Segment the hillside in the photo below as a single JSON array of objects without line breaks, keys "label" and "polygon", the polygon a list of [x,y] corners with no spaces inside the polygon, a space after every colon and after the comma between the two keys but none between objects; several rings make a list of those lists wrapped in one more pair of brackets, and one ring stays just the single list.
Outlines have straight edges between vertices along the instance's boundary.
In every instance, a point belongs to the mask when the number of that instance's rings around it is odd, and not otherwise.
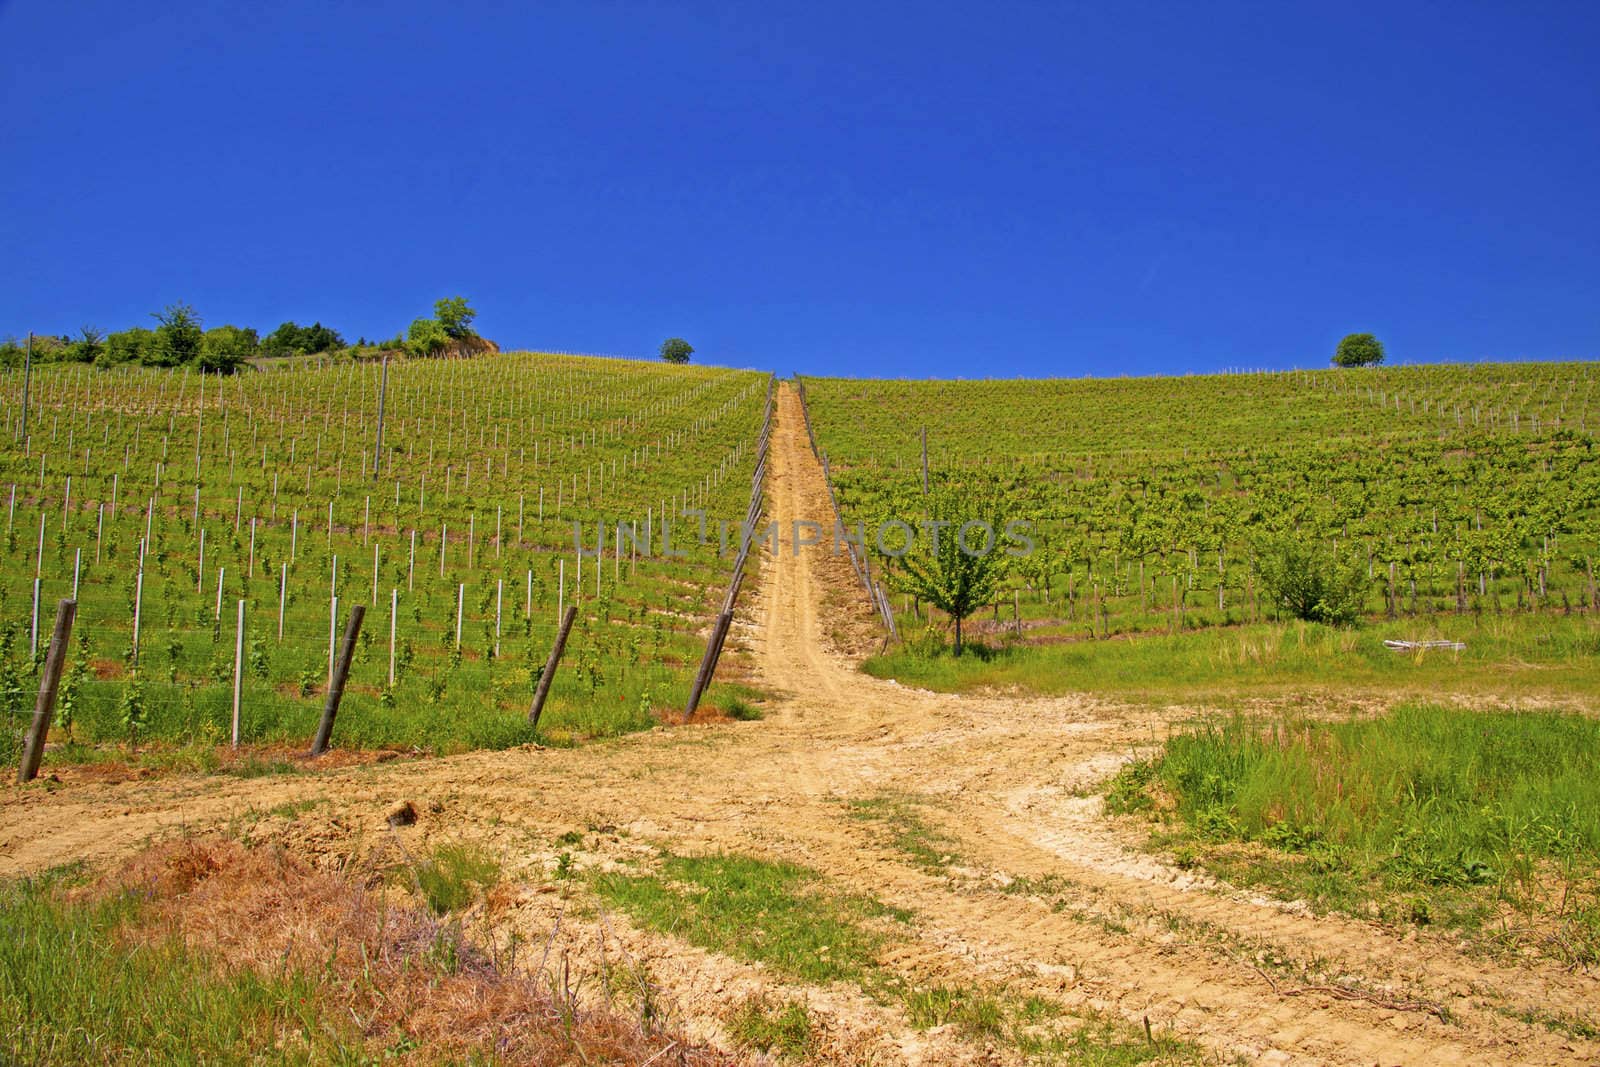
[{"label": "hillside", "polygon": [[1595,608],[1594,559],[1600,555],[1600,396],[1594,363],[1451,366],[1150,379],[932,382],[805,379],[811,417],[846,519],[872,530],[890,517],[921,514],[923,431],[934,482],[992,475],[1001,481],[1008,514],[1032,521],[1037,550],[1018,564],[998,615],[1011,616],[1020,602],[1023,627],[1035,639],[1197,629],[1259,620],[1277,613],[1261,596],[1261,545],[1278,538],[1325,549],[1362,573],[1360,612],[1370,618],[1534,611],[1567,615]]},{"label": "hillside", "polygon": [[[671,558],[660,553],[663,525],[691,507],[734,516],[745,513],[767,380],[759,374],[522,352],[478,360],[406,360],[380,364],[304,361],[225,378],[135,368],[41,367],[33,377],[28,437],[0,457],[7,514],[0,580],[9,728],[0,743],[8,761],[30,701],[18,688],[44,650],[57,597],[79,599],[61,740],[85,744],[153,739],[208,749],[228,735],[236,645],[243,643],[241,741],[296,745],[311,737],[329,679],[335,639],[356,603],[368,609],[336,738],[354,745],[438,751],[529,742],[528,703],[565,604],[583,606],[567,668],[557,675],[543,729],[554,740],[602,736],[653,725],[657,709],[683,708],[702,621],[728,581],[732,558],[680,520]],[[0,378],[8,441],[20,435],[21,375]],[[573,524],[581,526],[587,559],[579,555]],[[618,550],[618,523],[635,538]]]},{"label": "hillside", "polygon": [[[271,1046],[291,1061],[359,1059],[859,1065],[1562,1063],[1596,1057],[1600,902],[1600,637],[1575,560],[1594,552],[1592,409],[1585,366],[1492,369],[1517,381],[1432,393],[1400,373],[1041,383],[777,383],[755,373],[511,353],[484,360],[391,364],[311,366],[204,383],[180,374],[61,372],[36,379],[29,444],[5,453],[18,496],[5,552],[4,688],[16,732],[39,681],[30,606],[69,594],[76,563],[83,613],[40,780],[10,788],[0,813],[1,1013],[0,1056],[69,1062],[197,1055],[225,1062]],[[889,516],[913,522],[950,481],[996,489],[1005,506],[1030,508],[1061,570],[1014,570],[960,657],[928,609],[892,593],[893,639],[850,558],[805,530]],[[571,521],[745,516],[757,478],[764,519],[710,707],[688,724],[678,714],[734,564],[714,537],[662,551],[578,559]],[[1251,546],[1299,531],[1375,563],[1370,594],[1387,589],[1387,553],[1405,547],[1418,595],[1370,600],[1348,626],[1285,619],[1257,588]],[[353,599],[370,614],[330,757],[306,758],[337,624]],[[1518,530],[1464,608],[1429,584],[1417,550],[1471,544],[1483,532]],[[564,604],[580,611],[545,720],[527,723],[527,699]],[[1465,649],[1394,656],[1384,636],[1463,635]],[[227,739],[235,651],[243,665],[243,743]],[[920,440],[927,425],[933,496],[922,496]],[[897,580],[888,554],[871,557],[875,583]],[[1221,548],[1221,604],[1207,567]]]}]

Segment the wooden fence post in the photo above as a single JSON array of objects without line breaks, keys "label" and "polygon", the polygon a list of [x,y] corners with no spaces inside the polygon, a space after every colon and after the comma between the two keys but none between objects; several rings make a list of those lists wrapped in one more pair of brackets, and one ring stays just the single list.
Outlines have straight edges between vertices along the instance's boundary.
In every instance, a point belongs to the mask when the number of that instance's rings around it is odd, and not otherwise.
[{"label": "wooden fence post", "polygon": [[536,729],[558,665],[578,610],[574,605],[567,607],[555,641],[540,678],[529,713],[529,722]]},{"label": "wooden fence post", "polygon": [[18,783],[27,783],[36,777],[41,760],[49,725],[53,714],[61,676],[76,610],[76,600],[64,599],[59,602],[56,621],[47,655],[35,710],[26,741],[17,779]]},{"label": "wooden fence post", "polygon": [[721,647],[732,619],[732,610],[725,610],[718,615],[707,641],[706,649],[692,686],[684,714],[684,722],[688,722],[696,709],[714,671]]},{"label": "wooden fence post", "polygon": [[312,757],[320,756],[328,748],[337,711],[341,701],[366,608],[364,604],[357,603],[352,607],[350,619],[345,631],[335,673],[329,691],[319,728],[310,753]]}]

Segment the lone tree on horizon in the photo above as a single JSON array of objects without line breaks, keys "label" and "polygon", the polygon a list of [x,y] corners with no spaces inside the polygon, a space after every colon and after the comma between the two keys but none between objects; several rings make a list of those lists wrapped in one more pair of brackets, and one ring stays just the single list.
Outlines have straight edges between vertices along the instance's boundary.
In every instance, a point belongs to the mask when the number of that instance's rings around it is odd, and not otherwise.
[{"label": "lone tree on horizon", "polygon": [[660,348],[660,357],[665,361],[675,364],[687,364],[694,351],[693,347],[683,338],[673,337],[663,342]]},{"label": "lone tree on horizon", "polygon": [[1332,359],[1333,364],[1340,367],[1354,367],[1378,365],[1384,361],[1384,347],[1372,333],[1356,333],[1348,335],[1341,340]]}]

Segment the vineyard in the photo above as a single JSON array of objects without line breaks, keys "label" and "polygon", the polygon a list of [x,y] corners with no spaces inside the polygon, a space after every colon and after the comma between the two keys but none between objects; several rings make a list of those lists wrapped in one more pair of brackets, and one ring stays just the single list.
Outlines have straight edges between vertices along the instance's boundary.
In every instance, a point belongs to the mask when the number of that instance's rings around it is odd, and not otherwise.
[{"label": "vineyard", "polygon": [[[1373,620],[1480,618],[1520,613],[1583,618],[1596,610],[1595,565],[1600,552],[1600,392],[1593,363],[1413,367],[1130,380],[909,382],[807,379],[808,411],[846,522],[863,524],[878,572],[893,572],[893,561],[875,544],[874,531],[885,520],[923,516],[923,428],[932,483],[992,475],[1006,495],[1007,514],[1032,522],[1034,551],[1016,562],[1002,596],[975,620],[996,638],[1042,643],[1196,630],[1270,620],[1282,614],[1262,585],[1262,544],[1288,540],[1323,552],[1360,576],[1359,614]],[[927,621],[927,609],[904,596],[888,598],[902,630]]]},{"label": "vineyard", "polygon": [[[1,908],[21,917],[0,940],[0,1045],[31,1061],[107,1059],[103,1050],[303,1048],[313,1061],[347,1049],[416,1063],[493,1048],[505,1061],[897,1064],[1565,1062],[1595,1058],[1600,919],[1596,806],[1595,397],[1587,365],[1455,368],[1103,382],[774,382],[760,374],[520,353],[378,366],[311,359],[222,380],[170,372],[57,370],[34,378],[27,441],[8,454],[4,685],[14,728],[38,683],[53,602],[78,592],[81,608],[42,779],[12,788],[0,817]],[[995,490],[1036,539],[972,619],[970,653],[951,655],[946,621],[907,595],[872,526],[920,520],[951,483]],[[1361,577],[1362,617],[1349,626],[1283,620],[1259,553],[1282,538],[1325,548]],[[295,759],[317,726],[336,642],[356,606],[367,613],[330,760]],[[700,724],[671,730],[727,625],[745,559],[757,565]],[[528,710],[558,626],[576,608],[577,622],[537,728]],[[864,552],[806,532],[838,511],[865,529]],[[1395,656],[1383,637],[1457,635],[1466,649]],[[241,749],[229,749],[234,679],[241,681]],[[248,1002],[228,999],[235,974],[259,976]],[[221,1007],[197,1027],[192,1006],[200,994]]]},{"label": "vineyard", "polygon": [[[66,754],[100,743],[156,739],[206,748],[231,740],[235,678],[239,685],[239,742],[297,744],[311,738],[333,671],[335,647],[355,604],[366,606],[334,743],[444,751],[532,742],[529,704],[566,605],[580,610],[537,733],[542,742],[563,743],[650,727],[667,708],[681,712],[737,548],[702,534],[699,512],[736,519],[747,511],[768,378],[754,373],[523,353],[478,360],[366,362],[303,360],[229,377],[142,369],[34,368],[23,431],[24,378],[18,371],[0,378],[7,445],[0,468],[7,517],[0,566],[0,690],[7,716],[0,747],[10,761],[31,705],[58,598],[79,601],[52,737]],[[713,700],[737,691],[719,684]]]}]

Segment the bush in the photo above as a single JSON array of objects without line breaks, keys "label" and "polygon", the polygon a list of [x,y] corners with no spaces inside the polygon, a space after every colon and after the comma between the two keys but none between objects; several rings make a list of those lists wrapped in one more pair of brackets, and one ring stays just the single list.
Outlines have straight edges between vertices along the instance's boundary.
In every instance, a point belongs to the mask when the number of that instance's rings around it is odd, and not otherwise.
[{"label": "bush", "polygon": [[263,354],[270,356],[317,354],[344,347],[343,339],[338,332],[317,322],[310,326],[299,326],[291,320],[282,324],[262,341],[260,346]]},{"label": "bush", "polygon": [[417,356],[430,356],[449,343],[450,337],[443,326],[435,319],[417,318],[411,325],[408,331],[405,347],[410,354]]},{"label": "bush", "polygon": [[112,333],[105,340],[103,350],[96,355],[96,366],[109,366],[127,363],[143,364],[154,346],[154,334],[150,330],[140,327],[133,327],[128,330]]},{"label": "bush", "polygon": [[1286,538],[1265,542],[1259,549],[1259,566],[1262,584],[1272,600],[1298,619],[1335,625],[1353,623],[1362,613],[1365,590],[1365,579],[1357,561],[1341,562],[1332,550]]},{"label": "bush", "polygon": [[242,367],[258,350],[257,334],[254,329],[224,325],[207,331],[203,334],[198,365],[204,371],[214,373],[232,373]]}]

